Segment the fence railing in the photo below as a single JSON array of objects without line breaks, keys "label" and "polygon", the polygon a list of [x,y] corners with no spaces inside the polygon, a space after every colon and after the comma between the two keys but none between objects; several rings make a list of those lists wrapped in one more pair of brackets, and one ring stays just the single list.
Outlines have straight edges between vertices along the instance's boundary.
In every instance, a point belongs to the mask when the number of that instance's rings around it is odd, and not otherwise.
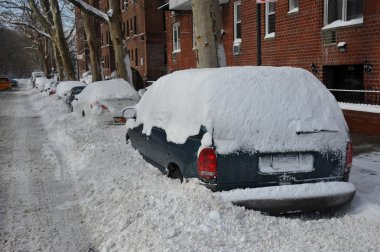
[{"label": "fence railing", "polygon": [[343,102],[361,104],[380,105],[380,91],[362,90],[354,90],[334,89],[329,89],[329,90],[335,97],[338,102]]}]

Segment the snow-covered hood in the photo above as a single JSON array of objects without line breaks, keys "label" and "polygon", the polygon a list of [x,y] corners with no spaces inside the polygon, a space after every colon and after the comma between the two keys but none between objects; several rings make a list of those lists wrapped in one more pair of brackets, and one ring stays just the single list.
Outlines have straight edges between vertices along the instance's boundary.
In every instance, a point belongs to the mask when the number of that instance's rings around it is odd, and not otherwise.
[{"label": "snow-covered hood", "polygon": [[214,143],[219,153],[226,154],[237,150],[254,151],[318,150],[329,149],[342,150],[348,140],[348,133],[347,126],[342,113],[335,99],[322,83],[310,73],[302,69],[287,67],[230,67],[213,69],[195,69],[179,71],[161,78],[151,86],[136,106],[137,114],[136,121],[130,120],[126,123],[128,128],[133,128],[143,123],[143,132],[149,135],[153,126],[165,129],[167,136],[167,140],[179,144],[184,143],[189,136],[198,134],[201,126],[205,126],[208,131],[212,132]]}]

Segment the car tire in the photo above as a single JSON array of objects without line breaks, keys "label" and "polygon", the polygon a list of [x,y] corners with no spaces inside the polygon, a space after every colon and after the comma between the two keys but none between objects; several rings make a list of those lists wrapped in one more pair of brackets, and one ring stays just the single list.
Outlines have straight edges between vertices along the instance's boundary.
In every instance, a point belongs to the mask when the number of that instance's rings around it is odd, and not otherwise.
[{"label": "car tire", "polygon": [[183,180],[183,175],[181,170],[176,164],[172,163],[170,164],[169,164],[168,168],[168,172],[167,176],[170,178],[175,179],[179,179],[181,182],[182,184]]},{"label": "car tire", "polygon": [[85,113],[86,112],[82,111],[82,117],[85,117]]}]

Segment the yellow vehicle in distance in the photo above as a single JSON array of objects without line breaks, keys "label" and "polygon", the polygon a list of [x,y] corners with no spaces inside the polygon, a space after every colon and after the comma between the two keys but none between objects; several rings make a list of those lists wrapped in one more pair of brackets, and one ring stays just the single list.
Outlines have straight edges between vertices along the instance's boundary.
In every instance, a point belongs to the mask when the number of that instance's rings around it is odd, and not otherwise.
[{"label": "yellow vehicle in distance", "polygon": [[6,77],[1,77],[0,75],[0,90],[12,89],[10,88],[12,88],[11,84],[10,79]]}]

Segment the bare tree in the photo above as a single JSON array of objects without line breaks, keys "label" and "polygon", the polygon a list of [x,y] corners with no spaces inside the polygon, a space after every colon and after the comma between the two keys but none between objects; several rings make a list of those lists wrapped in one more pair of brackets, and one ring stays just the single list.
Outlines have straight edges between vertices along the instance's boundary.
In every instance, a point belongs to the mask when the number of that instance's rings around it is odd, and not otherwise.
[{"label": "bare tree", "polygon": [[[90,52],[90,61],[92,76],[92,80],[93,82],[102,80],[102,76],[100,70],[100,44],[97,39],[96,37],[94,17],[85,12],[81,11],[81,18],[83,22],[83,26],[85,31],[87,42]],[[85,2],[88,3],[88,0]]]},{"label": "bare tree", "polygon": [[[94,7],[82,0],[68,0],[82,11],[100,19],[108,25],[115,55],[116,71],[118,76],[126,80],[132,84],[132,76],[129,76],[127,70],[127,66],[130,67],[128,54],[127,56],[124,49],[123,40],[123,36],[121,26],[122,20],[121,15],[120,0],[108,0],[110,8],[107,13],[105,13]],[[126,58],[127,64],[125,61]]]},{"label": "bare tree", "polygon": [[192,0],[192,7],[194,24],[195,36],[197,63],[197,68],[217,67],[226,66],[226,62],[223,44],[222,41],[222,21],[219,0]]}]

